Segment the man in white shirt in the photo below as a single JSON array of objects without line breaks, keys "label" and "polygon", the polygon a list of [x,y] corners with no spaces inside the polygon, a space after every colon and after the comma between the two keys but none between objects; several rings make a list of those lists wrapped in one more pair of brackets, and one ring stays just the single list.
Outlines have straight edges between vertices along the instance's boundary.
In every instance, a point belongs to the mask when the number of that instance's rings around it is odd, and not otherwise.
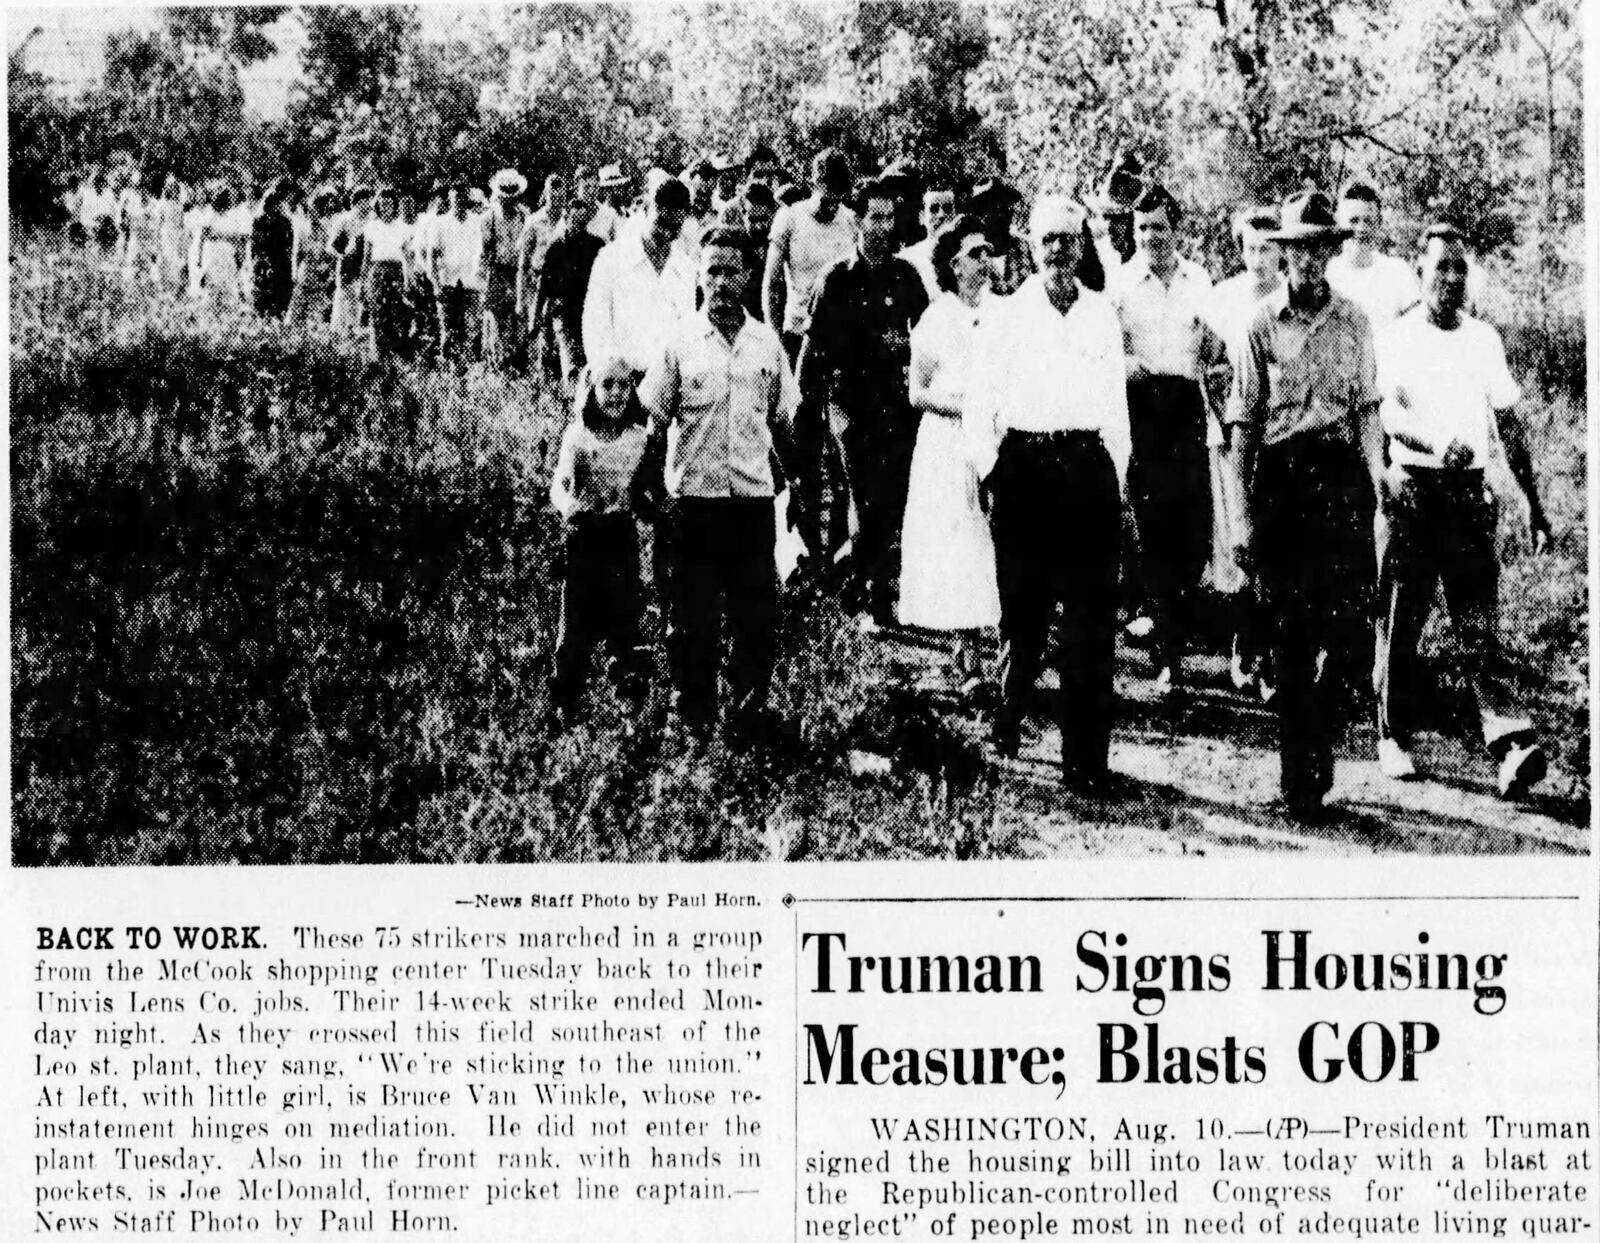
[{"label": "man in white shirt", "polygon": [[1337,209],[1340,228],[1351,230],[1351,237],[1328,265],[1327,280],[1333,290],[1357,304],[1367,315],[1376,334],[1418,302],[1417,276],[1405,262],[1380,251],[1383,235],[1382,206],[1378,193],[1368,184],[1356,182],[1344,189]]},{"label": "man in white shirt", "polygon": [[767,252],[764,283],[766,322],[778,330],[792,365],[796,360],[809,325],[812,307],[823,274],[837,262],[855,253],[858,219],[844,203],[852,188],[850,166],[841,152],[827,148],[815,157],[812,168],[813,194],[805,200],[780,210],[775,218]]},{"label": "man in white shirt", "polygon": [[597,181],[598,203],[588,226],[589,231],[607,244],[615,239],[625,216],[623,205],[627,203],[630,178],[619,164],[610,164],[601,168]]},{"label": "man in white shirt", "polygon": [[439,353],[442,361],[463,360],[470,354],[474,338],[471,329],[476,322],[481,280],[480,272],[483,244],[481,216],[471,211],[471,201],[466,186],[458,183],[450,187],[447,213],[431,225],[425,238],[428,248],[428,276],[438,302],[440,329]]},{"label": "man in white shirt", "polygon": [[1111,301],[1084,289],[1076,279],[1085,222],[1084,208],[1061,196],[1044,196],[1033,207],[1029,233],[1039,271],[1008,298],[991,303],[982,323],[962,421],[975,471],[990,492],[1004,637],[1010,646],[1010,665],[994,728],[994,743],[1003,756],[1014,756],[1019,748],[1022,720],[1042,664],[1055,608],[1063,608],[1058,647],[1060,689],[1057,705],[1064,783],[1074,792],[1097,797],[1110,793],[1108,759],[1114,706],[1113,675],[1122,494],[1131,450],[1122,336]]},{"label": "man in white shirt", "polygon": [[586,358],[621,356],[639,373],[651,365],[678,322],[694,311],[696,274],[683,250],[675,244],[689,208],[689,192],[680,180],[665,177],[647,197],[643,229],[625,230],[597,256],[591,273],[582,316],[583,344]]},{"label": "man in white shirt", "polygon": [[933,181],[923,189],[920,219],[925,235],[922,240],[901,250],[900,257],[911,263],[923,280],[931,304],[941,293],[932,260],[933,245],[939,231],[955,217],[957,197],[954,186],[945,181]]},{"label": "man in white shirt", "polygon": [[1145,190],[1133,210],[1136,253],[1119,271],[1108,273],[1107,290],[1119,312],[1127,362],[1128,406],[1132,438],[1128,496],[1138,527],[1143,592],[1151,621],[1152,660],[1158,694],[1166,694],[1182,681],[1182,661],[1193,624],[1193,602],[1207,558],[1210,532],[1210,470],[1207,446],[1207,408],[1202,386],[1208,365],[1221,356],[1220,344],[1205,322],[1212,286],[1206,271],[1177,253],[1175,237],[1182,211],[1167,189],[1154,183]]},{"label": "man in white shirt", "polygon": [[1496,508],[1483,476],[1491,440],[1498,430],[1509,466],[1521,490],[1533,547],[1547,549],[1552,535],[1537,494],[1525,432],[1513,409],[1521,393],[1508,369],[1498,331],[1464,312],[1468,274],[1467,252],[1461,234],[1449,225],[1435,225],[1425,233],[1421,266],[1423,302],[1377,336],[1377,359],[1384,429],[1389,434],[1391,463],[1384,477],[1384,503],[1390,522],[1381,580],[1384,597],[1378,647],[1380,766],[1389,777],[1406,778],[1416,771],[1408,749],[1418,716],[1419,678],[1418,645],[1441,580],[1453,627],[1466,653],[1466,675],[1477,702],[1482,739],[1499,765],[1498,786],[1502,796],[1518,797],[1544,776],[1547,759],[1535,740],[1531,722],[1517,710],[1501,665],[1496,626],[1498,580]]},{"label": "man in white shirt", "polygon": [[775,331],[746,315],[742,303],[755,261],[742,234],[715,228],[703,239],[699,283],[705,306],[673,322],[640,386],[639,397],[652,422],[652,435],[665,435],[664,504],[660,528],[665,547],[669,663],[683,721],[701,738],[715,729],[724,625],[729,637],[730,725],[747,735],[762,723],[774,660],[777,595],[775,494],[782,483],[773,466],[786,455],[798,392]]}]

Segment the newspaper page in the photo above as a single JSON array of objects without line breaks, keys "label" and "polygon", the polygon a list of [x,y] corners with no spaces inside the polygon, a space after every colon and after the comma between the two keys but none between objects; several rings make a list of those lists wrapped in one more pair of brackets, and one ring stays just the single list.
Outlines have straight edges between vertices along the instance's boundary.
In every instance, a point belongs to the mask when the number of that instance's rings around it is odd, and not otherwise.
[{"label": "newspaper page", "polygon": [[1592,828],[1590,345],[1594,123],[1585,113],[1587,11],[1574,3],[929,1],[896,5],[783,3],[8,7],[9,854],[1,874],[0,1239],[960,1240],[964,1243],[1090,1238],[1594,1241],[1600,1116],[1600,895]]}]

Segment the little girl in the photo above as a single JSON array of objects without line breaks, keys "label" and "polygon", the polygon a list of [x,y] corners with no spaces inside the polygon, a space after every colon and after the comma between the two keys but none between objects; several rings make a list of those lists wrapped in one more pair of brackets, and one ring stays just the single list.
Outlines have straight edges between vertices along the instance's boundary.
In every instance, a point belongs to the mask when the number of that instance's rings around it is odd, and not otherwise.
[{"label": "little girl", "polygon": [[603,642],[610,645],[620,691],[637,704],[645,690],[644,666],[638,651],[642,610],[639,534],[629,503],[629,488],[644,453],[646,438],[645,415],[637,397],[634,374],[624,359],[609,357],[595,360],[578,388],[577,415],[564,432],[551,489],[552,504],[565,521],[565,567],[560,631],[551,686],[552,708],[562,717],[570,716],[581,696],[592,650]]}]

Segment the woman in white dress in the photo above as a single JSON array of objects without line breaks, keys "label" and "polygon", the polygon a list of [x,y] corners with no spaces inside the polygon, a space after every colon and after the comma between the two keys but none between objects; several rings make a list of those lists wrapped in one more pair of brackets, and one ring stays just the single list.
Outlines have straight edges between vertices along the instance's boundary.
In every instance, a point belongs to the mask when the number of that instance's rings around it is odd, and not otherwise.
[{"label": "woman in white dress", "polygon": [[241,260],[248,236],[249,222],[236,207],[232,190],[225,185],[216,191],[210,213],[201,217],[198,228],[200,291],[203,298],[213,312],[242,309]]},{"label": "woman in white dress", "polygon": [[168,293],[182,295],[186,269],[183,187],[175,177],[169,174],[165,181],[160,197],[152,200],[150,207],[156,239],[157,286]]},{"label": "woman in white dress", "polygon": [[979,501],[978,482],[967,457],[961,421],[967,376],[982,303],[988,295],[992,276],[992,252],[978,219],[962,215],[937,234],[931,257],[942,295],[929,306],[911,336],[910,389],[911,402],[923,412],[912,462],[902,537],[903,559],[898,617],[902,624],[958,633],[957,676],[971,672],[968,632],[998,625],[1000,613],[994,550],[988,522]]}]

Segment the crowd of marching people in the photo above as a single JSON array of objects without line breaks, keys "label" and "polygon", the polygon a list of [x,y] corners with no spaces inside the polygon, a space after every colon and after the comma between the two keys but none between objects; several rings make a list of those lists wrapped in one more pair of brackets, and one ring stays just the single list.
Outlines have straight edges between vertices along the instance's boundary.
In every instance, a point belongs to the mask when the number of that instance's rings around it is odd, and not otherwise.
[{"label": "crowd of marching people", "polygon": [[[647,575],[664,607],[667,664],[680,718],[695,736],[760,734],[773,670],[782,542],[801,549],[802,576],[833,582],[863,630],[908,626],[951,636],[953,686],[993,699],[992,741],[1002,757],[1017,755],[1048,663],[1054,666],[1063,784],[1081,799],[1118,798],[1108,756],[1118,710],[1112,669],[1119,629],[1148,645],[1153,699],[1183,694],[1204,593],[1226,602],[1230,680],[1277,709],[1286,812],[1314,822],[1333,786],[1335,746],[1355,710],[1376,716],[1380,770],[1396,780],[1416,775],[1411,742],[1423,718],[1420,637],[1441,584],[1502,794],[1518,796],[1543,777],[1546,758],[1506,679],[1496,640],[1496,505],[1484,473],[1496,441],[1518,486],[1535,548],[1550,542],[1499,333],[1474,313],[1484,278],[1460,230],[1446,221],[1426,227],[1408,258],[1386,255],[1382,194],[1367,183],[1240,207],[1231,224],[1244,270],[1220,280],[1184,252],[1184,203],[1135,164],[1124,162],[1090,203],[1048,192],[1026,197],[996,177],[971,185],[896,164],[860,180],[837,150],[818,153],[799,184],[764,143],[741,159],[703,156],[681,173],[580,167],[547,176],[535,196],[522,173],[502,169],[483,190],[449,180],[416,197],[383,185],[186,187],[97,174],[73,192],[74,225],[129,276],[210,307],[334,326],[394,359],[526,369],[557,388],[575,411],[561,443],[550,495],[566,525],[565,596],[550,700],[563,719],[577,713],[594,654],[608,648],[619,692],[638,700],[650,682],[642,626]],[[641,557],[639,517],[654,523],[653,557]]]}]

